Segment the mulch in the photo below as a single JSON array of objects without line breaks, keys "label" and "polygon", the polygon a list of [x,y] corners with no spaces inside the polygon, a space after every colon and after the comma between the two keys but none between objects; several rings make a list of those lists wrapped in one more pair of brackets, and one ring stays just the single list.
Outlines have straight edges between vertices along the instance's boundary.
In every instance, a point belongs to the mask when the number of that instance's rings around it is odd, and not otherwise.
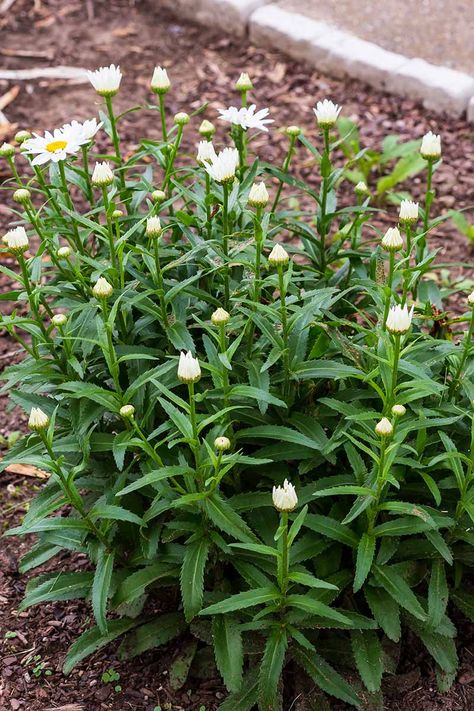
[{"label": "mulch", "polygon": [[[379,149],[384,136],[395,132],[407,140],[420,137],[428,130],[442,133],[444,161],[434,178],[438,197],[436,207],[440,212],[474,205],[474,132],[464,120],[453,120],[429,113],[413,102],[386,95],[352,80],[334,80],[277,52],[257,48],[213,30],[188,24],[160,9],[157,1],[66,2],[62,0],[16,0],[8,14],[0,17],[2,67],[13,69],[62,64],[92,68],[113,62],[120,64],[125,76],[116,104],[120,110],[151,100],[147,87],[155,63],[168,67],[173,85],[167,100],[170,115],[180,110],[197,111],[205,100],[208,105],[203,115],[195,117],[189,126],[185,146],[192,153],[199,138],[196,130],[203,116],[215,121],[216,109],[236,101],[232,86],[242,70],[248,70],[254,81],[257,108],[269,106],[275,122],[269,135],[260,135],[253,148],[264,160],[281,161],[288,141],[278,128],[297,123],[315,139],[313,108],[317,100],[328,97],[343,105],[345,114],[359,122],[363,144]],[[48,604],[17,613],[29,575],[18,574],[18,561],[32,541],[5,538],[0,549],[0,600],[1,624],[0,708],[8,710],[114,711],[163,709],[192,711],[216,709],[226,693],[212,667],[204,680],[192,676],[179,692],[171,690],[168,680],[169,662],[180,653],[176,643],[127,663],[118,661],[114,644],[91,657],[65,678],[60,669],[68,646],[91,622],[91,608],[83,601]],[[386,710],[463,711],[474,708],[474,628],[460,619],[458,646],[461,664],[457,681],[448,694],[438,693],[432,663],[417,640],[409,637],[402,646],[397,676],[386,676]],[[85,119],[97,114],[99,103],[90,86],[58,81],[21,82],[18,97],[4,110],[13,127],[40,130],[51,129],[73,119]],[[7,472],[0,479],[0,502],[4,530],[18,522],[41,481]],[[440,252],[439,260],[454,263],[473,263],[472,249],[465,239],[448,220],[430,238]],[[139,136],[159,137],[156,115],[146,111],[129,114],[122,122],[123,143],[132,149]],[[6,410],[6,396],[0,396],[0,434],[6,435],[25,428],[25,417],[16,409]],[[293,163],[296,174],[317,185],[316,170],[303,148]],[[66,552],[40,570],[82,569],[87,561]],[[291,694],[287,709],[306,711],[309,692],[302,695],[298,678],[290,678]],[[4,333],[0,337],[0,370],[13,360],[16,347]],[[10,221],[8,196],[0,206],[0,229],[6,230]],[[415,199],[423,194],[423,176],[416,177],[408,185]],[[110,667],[120,674],[120,681],[106,684],[100,678]],[[472,267],[456,267],[455,274],[472,279]],[[0,277],[0,293],[12,288],[8,280]],[[13,84],[0,82],[0,98]],[[0,180],[9,177],[4,164],[0,164]],[[396,220],[396,208],[389,205],[389,219]],[[36,58],[17,55],[26,50],[37,53]],[[342,200],[351,200],[351,190],[347,186]],[[333,710],[346,708],[342,703],[330,702]]]}]

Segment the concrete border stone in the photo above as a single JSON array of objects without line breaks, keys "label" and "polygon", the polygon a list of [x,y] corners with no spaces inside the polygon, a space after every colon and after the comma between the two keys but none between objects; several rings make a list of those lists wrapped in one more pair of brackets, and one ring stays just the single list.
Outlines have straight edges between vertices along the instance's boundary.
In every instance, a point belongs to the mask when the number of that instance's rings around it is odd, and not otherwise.
[{"label": "concrete border stone", "polygon": [[248,21],[252,13],[260,7],[270,2],[272,0],[160,0],[162,5],[179,14],[198,23],[218,27],[228,32],[241,36],[246,35]]}]

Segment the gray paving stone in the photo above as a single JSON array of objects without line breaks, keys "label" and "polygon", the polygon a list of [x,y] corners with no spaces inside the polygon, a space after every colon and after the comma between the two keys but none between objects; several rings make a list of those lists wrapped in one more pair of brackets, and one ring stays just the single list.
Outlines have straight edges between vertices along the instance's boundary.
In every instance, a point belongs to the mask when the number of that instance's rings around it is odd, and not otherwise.
[{"label": "gray paving stone", "polygon": [[472,96],[469,102],[467,110],[467,118],[469,122],[474,123],[474,96]]},{"label": "gray paving stone", "polygon": [[186,18],[201,24],[220,27],[230,33],[242,36],[247,33],[247,23],[250,15],[257,9],[271,1],[269,0],[160,0],[161,4]]},{"label": "gray paving stone", "polygon": [[297,59],[310,60],[314,54],[312,40],[322,33],[326,26],[297,13],[289,13],[273,5],[268,5],[253,12],[249,20],[249,30],[250,40],[256,44],[263,44],[275,47]]}]

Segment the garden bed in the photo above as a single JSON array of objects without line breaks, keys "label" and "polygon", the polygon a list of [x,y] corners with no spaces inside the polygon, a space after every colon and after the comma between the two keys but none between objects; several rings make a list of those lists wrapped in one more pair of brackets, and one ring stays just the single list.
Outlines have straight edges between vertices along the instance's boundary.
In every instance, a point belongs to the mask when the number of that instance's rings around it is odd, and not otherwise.
[{"label": "garden bed", "polygon": [[[93,68],[113,61],[122,65],[126,77],[117,101],[120,109],[148,100],[149,69],[157,62],[167,65],[174,85],[168,99],[170,112],[200,108],[202,100],[209,102],[205,116],[214,120],[217,108],[228,105],[234,98],[232,87],[241,70],[249,70],[255,84],[260,106],[270,106],[278,127],[298,122],[310,134],[315,131],[312,109],[317,99],[328,97],[344,105],[344,113],[360,123],[363,144],[379,149],[381,140],[389,133],[398,133],[406,140],[420,137],[429,129],[443,134],[443,165],[434,175],[440,211],[474,205],[472,129],[462,121],[445,120],[431,116],[411,102],[381,94],[356,83],[329,79],[276,53],[238,44],[236,40],[184,23],[156,9],[156,3],[93,3],[93,16],[87,17],[84,3],[41,3],[37,12],[29,2],[17,1],[3,27],[4,49],[13,51],[31,44],[39,53],[52,52],[49,63]],[[202,706],[213,711],[226,694],[213,666],[203,667],[208,678],[191,677],[179,691],[171,689],[169,678],[170,660],[180,656],[183,640],[159,651],[149,652],[130,663],[118,662],[113,644],[81,664],[68,678],[60,673],[65,650],[90,620],[90,607],[80,602],[53,603],[16,614],[28,576],[18,576],[17,559],[28,549],[25,540],[4,539],[1,552],[0,603],[3,616],[3,662],[0,700],[6,708],[39,711],[60,706],[66,711],[105,709],[141,709],[151,711],[156,707],[197,711]],[[429,658],[415,638],[408,638],[403,647],[397,676],[386,679],[386,709],[467,710],[474,704],[473,628],[459,619],[458,649],[461,662],[459,679],[448,694],[439,694]],[[95,115],[97,101],[88,85],[72,85],[66,82],[43,82],[25,85],[6,114],[19,127],[43,131],[75,118],[81,119]],[[34,488],[41,486],[41,480],[11,472],[2,475],[1,492],[5,529],[18,521]],[[468,241],[449,221],[438,227],[431,240],[441,249],[440,261],[465,263],[473,261]],[[254,148],[264,160],[281,160],[288,138],[274,130],[268,139],[260,136]],[[123,121],[123,134],[132,144],[138,136],[158,137],[158,126],[150,131],[150,116],[140,113],[140,120],[133,113]],[[297,674],[291,682],[295,711],[309,709],[309,687],[302,691]],[[16,410],[10,414],[2,410],[0,433],[7,434],[25,427]],[[304,150],[299,150],[293,169],[310,183],[313,166]],[[15,345],[3,334],[0,365],[8,365]],[[8,67],[29,66],[36,60],[5,56],[3,64]],[[64,554],[48,569],[70,568],[71,556]],[[194,152],[198,122],[195,118],[195,130],[187,132],[189,152]],[[415,200],[422,181],[416,178],[409,183]],[[112,668],[121,679],[102,680],[102,675]],[[458,266],[454,272],[472,278],[472,270]],[[164,595],[163,610],[172,609],[175,601]],[[8,223],[8,212],[2,208],[0,214],[3,230]],[[77,555],[73,563],[79,571],[87,563]],[[340,702],[331,702],[331,709],[345,708]],[[12,288],[2,277],[1,290]]]}]

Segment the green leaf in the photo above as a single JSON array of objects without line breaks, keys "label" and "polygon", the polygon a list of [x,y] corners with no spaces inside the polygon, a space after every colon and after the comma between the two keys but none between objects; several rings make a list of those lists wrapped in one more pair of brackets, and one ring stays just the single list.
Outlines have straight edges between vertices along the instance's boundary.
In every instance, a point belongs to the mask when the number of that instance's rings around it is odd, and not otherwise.
[{"label": "green leaf", "polygon": [[352,631],[351,633],[352,649],[357,668],[364,684],[370,692],[377,692],[380,688],[383,672],[383,650],[376,632],[368,630]]},{"label": "green leaf", "polygon": [[204,573],[210,546],[207,538],[201,538],[198,540],[187,543],[180,576],[180,583],[181,593],[186,621],[189,622],[198,614],[202,607],[204,579]]},{"label": "green leaf", "polygon": [[116,493],[116,496],[123,496],[133,491],[169,478],[175,476],[184,475],[192,472],[193,471],[190,467],[184,466],[166,466],[168,467],[163,467],[156,471],[152,471],[141,477]]},{"label": "green leaf", "polygon": [[345,624],[350,624],[350,620],[344,615],[318,600],[314,600],[308,596],[292,594],[287,596],[287,605],[290,607],[294,607],[315,615],[327,618]]},{"label": "green leaf", "polygon": [[351,366],[333,361],[325,360],[315,360],[306,362],[294,372],[293,379],[299,380],[318,379],[335,379],[346,378],[352,376],[360,376],[364,375],[363,371]]},{"label": "green leaf", "polygon": [[200,615],[217,614],[222,614],[274,601],[279,598],[280,593],[275,587],[262,587],[238,593],[220,602],[211,605],[205,609],[201,610]]},{"label": "green leaf", "polygon": [[258,668],[255,667],[250,669],[250,670],[244,678],[240,691],[233,693],[219,706],[218,711],[251,711],[257,702],[258,692],[258,679],[257,681]]},{"label": "green leaf", "polygon": [[63,671],[67,676],[78,663],[91,654],[108,644],[121,635],[128,631],[138,623],[134,620],[125,618],[113,620],[108,623],[108,631],[106,635],[102,635],[99,628],[95,626],[83,633],[69,649],[63,667]]},{"label": "green leaf", "polygon": [[104,504],[95,507],[89,512],[90,518],[104,519],[108,519],[116,521],[128,521],[136,524],[140,526],[145,526],[144,522],[142,518],[128,510],[119,506]]},{"label": "green leaf", "polygon": [[172,577],[178,572],[178,569],[162,562],[158,562],[143,568],[129,575],[123,580],[114,596],[113,601],[114,607],[130,603],[143,594],[147,586],[163,578]]},{"label": "green leaf", "polygon": [[76,572],[74,573],[49,573],[36,577],[29,581],[26,587],[25,597],[18,608],[22,611],[29,607],[43,602],[78,599],[87,597],[91,590],[93,579],[93,572]]},{"label": "green leaf", "polygon": [[375,492],[367,487],[352,485],[342,485],[338,486],[332,487],[317,491],[314,494],[315,497],[321,497],[332,496],[347,495],[364,496],[375,497]]},{"label": "green leaf", "polygon": [[449,598],[449,594],[444,564],[442,560],[437,559],[432,562],[431,574],[428,589],[428,617],[427,624],[433,629],[437,628],[445,614]]},{"label": "green leaf", "polygon": [[421,640],[428,651],[443,671],[449,674],[457,671],[458,665],[458,660],[456,648],[454,640],[445,636],[431,631],[417,621],[410,617],[408,623],[413,630]]},{"label": "green leaf", "polygon": [[258,691],[259,706],[263,709],[277,709],[279,705],[279,691],[280,681],[283,670],[288,641],[286,632],[283,626],[278,626],[271,630],[266,643],[264,654],[260,664]]},{"label": "green leaf", "polygon": [[95,571],[92,589],[92,607],[97,624],[102,634],[107,634],[107,622],[106,618],[107,600],[109,592],[114,562],[114,552],[108,552],[102,549],[99,554]]},{"label": "green leaf", "polygon": [[376,588],[366,585],[364,588],[364,594],[368,605],[374,617],[378,624],[383,630],[389,639],[395,642],[399,642],[401,634],[400,612],[398,603],[382,588]]},{"label": "green leaf", "polygon": [[359,709],[363,707],[359,698],[352,688],[340,674],[315,652],[310,651],[299,646],[294,652],[295,660],[304,670],[316,685],[321,688],[324,692],[341,700]]},{"label": "green leaf", "polygon": [[261,403],[263,402],[287,409],[286,403],[282,400],[272,395],[264,390],[247,385],[236,385],[230,389],[229,394],[230,399],[241,397],[254,399]]},{"label": "green leaf", "polygon": [[193,639],[188,641],[180,647],[178,654],[173,660],[169,672],[169,683],[172,690],[177,691],[183,687],[188,677],[190,668],[196,653],[198,641]]},{"label": "green leaf", "polygon": [[303,525],[308,528],[324,536],[337,541],[353,548],[357,548],[359,542],[357,537],[352,530],[335,519],[325,516],[317,514],[308,514]]},{"label": "green leaf", "polygon": [[223,615],[217,615],[212,622],[212,633],[216,663],[226,686],[229,692],[236,692],[240,689],[242,681],[243,659],[243,650],[241,633],[238,624],[231,617]]},{"label": "green leaf", "polygon": [[474,594],[462,589],[453,589],[450,595],[451,599],[454,603],[465,616],[473,622],[474,622]]},{"label": "green leaf", "polygon": [[259,553],[260,554],[275,557],[279,557],[279,553],[277,549],[266,545],[260,544],[250,544],[236,543],[232,543],[229,547],[237,548],[251,552]]},{"label": "green leaf", "polygon": [[325,581],[318,578],[308,573],[300,572],[292,572],[289,576],[289,580],[296,583],[309,587],[319,589],[325,589],[338,590],[337,586]]},{"label": "green leaf", "polygon": [[215,493],[203,500],[203,508],[205,512],[211,520],[219,529],[232,536],[237,540],[246,543],[259,543],[258,539],[245,522],[234,509],[217,494]]},{"label": "green leaf", "polygon": [[365,532],[361,537],[357,550],[356,568],[353,586],[354,593],[361,589],[370,571],[374,557],[375,551],[375,537]]},{"label": "green leaf", "polygon": [[126,635],[119,648],[119,655],[121,659],[128,659],[136,656],[150,649],[166,644],[171,640],[180,635],[186,628],[185,620],[180,612],[170,612],[162,615],[148,623],[141,625]]},{"label": "green leaf", "polygon": [[388,566],[374,566],[373,572],[376,580],[400,606],[404,608],[420,620],[426,620],[426,614],[412,591],[406,582],[400,574],[392,568]]}]

